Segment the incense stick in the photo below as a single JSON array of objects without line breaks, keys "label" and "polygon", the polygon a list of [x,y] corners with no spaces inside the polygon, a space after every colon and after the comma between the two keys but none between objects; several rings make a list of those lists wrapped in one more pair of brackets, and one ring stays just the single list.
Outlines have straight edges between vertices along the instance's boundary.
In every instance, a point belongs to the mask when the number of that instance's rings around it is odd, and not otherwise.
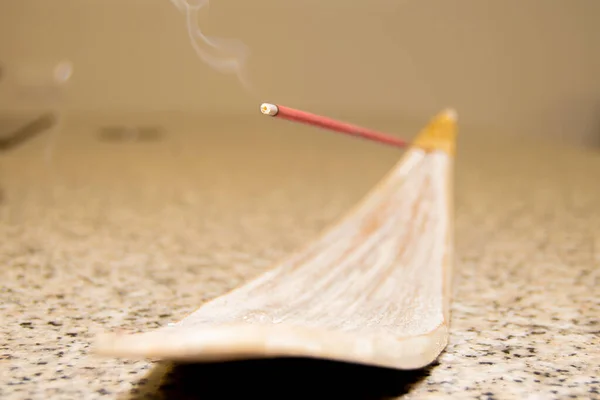
[{"label": "incense stick", "polygon": [[348,135],[355,136],[370,140],[384,144],[402,148],[407,147],[409,143],[399,138],[380,132],[355,125],[339,121],[326,117],[302,111],[284,106],[267,103],[263,103],[260,108],[262,113],[266,115],[306,124]]}]

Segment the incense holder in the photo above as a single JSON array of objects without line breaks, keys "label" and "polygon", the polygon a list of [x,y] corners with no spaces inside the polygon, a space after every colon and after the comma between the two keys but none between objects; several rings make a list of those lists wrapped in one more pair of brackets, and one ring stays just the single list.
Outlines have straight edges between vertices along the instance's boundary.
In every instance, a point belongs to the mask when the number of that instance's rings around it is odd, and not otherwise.
[{"label": "incense holder", "polygon": [[98,338],[94,350],[97,354],[113,357],[157,359],[178,362],[200,362],[282,357],[309,357],[400,369],[418,369],[434,361],[448,344],[453,254],[453,170],[456,129],[456,117],[453,111],[444,111],[433,118],[405,151],[398,162],[361,202],[312,242],[257,278],[207,303],[180,321],[152,331],[140,333],[109,333]]}]

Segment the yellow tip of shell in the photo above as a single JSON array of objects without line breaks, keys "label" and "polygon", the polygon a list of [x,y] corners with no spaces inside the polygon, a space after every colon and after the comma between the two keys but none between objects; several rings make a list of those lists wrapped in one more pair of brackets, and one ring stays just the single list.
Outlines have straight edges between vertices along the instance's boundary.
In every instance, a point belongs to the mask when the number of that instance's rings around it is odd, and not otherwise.
[{"label": "yellow tip of shell", "polygon": [[456,110],[452,108],[448,108],[443,111],[443,113],[446,118],[451,120],[456,121],[458,120],[458,114]]},{"label": "yellow tip of shell", "polygon": [[422,148],[429,151],[437,150],[444,151],[451,155],[454,155],[457,130],[456,124],[458,117],[456,110],[451,108],[447,108],[434,117],[428,124],[419,134],[413,142],[413,146]]}]

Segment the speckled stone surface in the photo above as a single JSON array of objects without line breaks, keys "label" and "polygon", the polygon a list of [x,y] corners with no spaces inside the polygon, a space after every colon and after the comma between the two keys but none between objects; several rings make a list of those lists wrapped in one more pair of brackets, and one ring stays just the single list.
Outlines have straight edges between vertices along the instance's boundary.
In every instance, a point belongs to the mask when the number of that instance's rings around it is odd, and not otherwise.
[{"label": "speckled stone surface", "polygon": [[456,267],[450,344],[437,363],[421,372],[378,371],[349,365],[293,361],[242,363],[213,366],[165,366],[153,362],[97,358],[88,352],[96,334],[113,329],[146,331],[179,319],[208,300],[252,278],[306,242],[358,201],[397,160],[399,151],[301,127],[277,126],[280,132],[265,129],[264,119],[223,123],[199,120],[164,131],[148,131],[137,140],[122,138],[109,130],[99,137],[95,128],[100,121],[73,120],[56,136],[51,160],[44,158],[48,136],[38,137],[0,156],[0,399],[283,398],[378,398],[389,396],[410,399],[458,398],[505,399],[600,399],[600,151],[559,147],[547,143],[524,144],[508,139],[480,138],[476,132],[461,132],[456,170]]}]

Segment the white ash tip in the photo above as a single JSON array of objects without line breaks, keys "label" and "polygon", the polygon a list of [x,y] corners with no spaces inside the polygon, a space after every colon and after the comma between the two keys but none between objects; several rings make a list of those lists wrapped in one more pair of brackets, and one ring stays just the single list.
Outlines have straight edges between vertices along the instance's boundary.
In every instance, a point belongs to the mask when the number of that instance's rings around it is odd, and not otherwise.
[{"label": "white ash tip", "polygon": [[278,112],[278,108],[276,105],[268,103],[262,103],[260,107],[261,112],[266,115],[275,116]]}]

